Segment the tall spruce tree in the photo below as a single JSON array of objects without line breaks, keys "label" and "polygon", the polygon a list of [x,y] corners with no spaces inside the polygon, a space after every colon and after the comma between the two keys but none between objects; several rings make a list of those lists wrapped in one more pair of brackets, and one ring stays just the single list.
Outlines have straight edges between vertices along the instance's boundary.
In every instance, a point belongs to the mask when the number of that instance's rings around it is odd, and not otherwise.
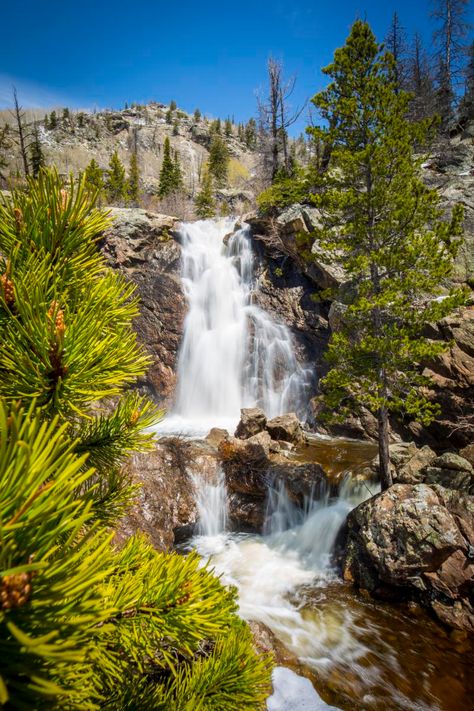
[{"label": "tall spruce tree", "polygon": [[91,159],[90,163],[88,164],[84,173],[85,178],[85,186],[91,194],[96,194],[96,202],[100,205],[105,186],[103,171],[99,166],[95,159]]},{"label": "tall spruce tree", "polygon": [[133,205],[138,205],[140,197],[140,173],[138,161],[138,157],[136,151],[133,151],[131,156],[128,183],[128,194],[129,198]]},{"label": "tall spruce tree", "polygon": [[436,191],[427,188],[420,177],[421,158],[416,158],[434,122],[410,123],[405,119],[410,98],[404,91],[394,92],[396,79],[393,55],[382,52],[368,24],[358,20],[353,26],[345,45],[335,52],[333,63],[323,70],[333,81],[312,99],[326,125],[308,129],[314,139],[330,142],[332,149],[329,165],[313,202],[321,209],[321,228],[314,232],[322,247],[343,264],[350,282],[342,328],[332,335],[328,352],[329,372],[322,382],[327,404],[341,416],[357,404],[366,406],[377,416],[381,477],[383,489],[392,484],[388,448],[390,411],[404,411],[423,422],[429,422],[437,412],[418,386],[426,383],[417,366],[423,359],[443,351],[444,344],[430,341],[423,336],[423,326],[444,316],[463,300],[463,293],[449,286],[447,281],[461,237],[462,208],[456,205],[449,220],[443,221]]},{"label": "tall spruce tree", "polygon": [[30,145],[30,159],[31,169],[33,177],[38,177],[39,172],[41,168],[45,166],[45,159],[39,135],[38,125],[35,122],[32,134],[32,141]]},{"label": "tall spruce tree", "polygon": [[109,201],[113,203],[120,203],[128,200],[127,191],[127,186],[125,169],[118,155],[118,151],[114,151],[109,162],[109,167],[107,171],[107,177],[106,188]]},{"label": "tall spruce tree", "polygon": [[226,185],[229,159],[229,151],[226,143],[222,137],[216,132],[212,138],[209,155],[209,165],[208,167],[210,175],[214,178],[215,182],[218,187],[222,187]]},{"label": "tall spruce tree", "polygon": [[168,196],[180,189],[180,181],[181,171],[177,169],[177,161],[172,159],[171,148],[169,137],[166,137],[164,143],[163,156],[163,160],[160,172],[158,194],[162,198]]},{"label": "tall spruce tree", "polygon": [[138,394],[122,393],[143,372],[147,362],[131,327],[131,319],[138,314],[132,288],[121,275],[107,268],[96,241],[109,224],[106,215],[94,209],[83,178],[64,186],[58,174],[44,170],[37,180],[30,179],[27,191],[16,191],[0,204],[0,322],[3,330],[0,364],[0,705],[5,708],[59,711],[63,709],[173,711],[202,708],[247,711],[262,709],[269,690],[269,661],[256,655],[247,626],[236,616],[236,599],[196,557],[159,553],[140,535],[131,538],[121,550],[112,544],[113,528],[136,493],[120,466],[130,452],[153,446],[149,428],[158,416],[153,406]]},{"label": "tall spruce tree", "polygon": [[216,213],[216,202],[214,197],[212,177],[207,169],[205,169],[201,185],[201,189],[195,199],[196,212],[199,218],[206,219],[214,217]]}]

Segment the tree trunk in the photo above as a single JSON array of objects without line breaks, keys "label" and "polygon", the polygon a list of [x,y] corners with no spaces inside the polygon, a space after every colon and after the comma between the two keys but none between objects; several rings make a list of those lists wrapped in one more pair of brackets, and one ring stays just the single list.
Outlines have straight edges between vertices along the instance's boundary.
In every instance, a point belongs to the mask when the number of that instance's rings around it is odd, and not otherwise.
[{"label": "tree trunk", "polygon": [[393,483],[390,467],[389,452],[389,429],[388,412],[385,407],[380,407],[377,414],[378,426],[378,441],[381,485],[382,491],[387,490]]}]

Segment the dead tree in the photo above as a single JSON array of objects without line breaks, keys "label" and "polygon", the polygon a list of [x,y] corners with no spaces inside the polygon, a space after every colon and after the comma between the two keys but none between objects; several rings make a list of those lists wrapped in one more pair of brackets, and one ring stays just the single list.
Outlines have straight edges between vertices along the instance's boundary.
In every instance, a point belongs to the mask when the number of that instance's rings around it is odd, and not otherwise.
[{"label": "dead tree", "polygon": [[28,153],[29,146],[28,141],[29,136],[26,129],[25,122],[25,114],[21,106],[19,105],[16,88],[14,86],[13,88],[14,109],[11,113],[15,120],[17,128],[18,143],[23,164],[25,178],[29,176],[30,172],[29,168]]}]

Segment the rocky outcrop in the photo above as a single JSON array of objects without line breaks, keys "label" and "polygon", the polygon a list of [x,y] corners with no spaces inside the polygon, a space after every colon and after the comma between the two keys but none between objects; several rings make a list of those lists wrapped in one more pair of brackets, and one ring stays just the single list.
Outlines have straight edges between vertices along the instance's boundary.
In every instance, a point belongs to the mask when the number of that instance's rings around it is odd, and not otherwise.
[{"label": "rocky outcrop", "polygon": [[136,532],[145,532],[158,550],[167,550],[172,548],[174,544],[192,535],[198,516],[195,499],[195,492],[192,474],[197,471],[201,477],[215,478],[218,465],[214,448],[202,442],[193,442],[174,437],[161,440],[153,451],[133,455],[126,467],[126,471],[132,482],[139,485],[136,502],[121,522],[116,536],[119,543]]},{"label": "rocky outcrop", "polygon": [[377,596],[394,599],[415,599],[429,607],[440,620],[452,627],[474,631],[474,498],[464,493],[443,487],[424,484],[395,484],[391,488],[363,503],[349,514],[347,521],[347,539],[343,569],[345,579],[353,582]]},{"label": "rocky outcrop", "polygon": [[140,379],[138,385],[161,404],[166,405],[170,402],[175,389],[177,352],[182,338],[183,323],[187,307],[181,284],[180,271],[181,250],[175,234],[177,218],[153,213],[137,208],[112,208],[111,213],[113,223],[102,239],[101,246],[109,264],[135,284],[140,302],[140,314],[133,323],[140,342],[151,357],[151,363],[146,376]]},{"label": "rocky outcrop", "polygon": [[[218,451],[225,477],[226,484],[229,494],[229,517],[234,527],[239,530],[262,531],[265,521],[268,491],[270,487],[284,486],[290,499],[298,506],[303,507],[307,500],[327,490],[328,480],[323,468],[317,463],[300,463],[288,459],[287,452],[306,440],[297,416],[292,413],[267,421],[262,411],[257,408],[242,409],[242,418],[236,430],[240,437],[229,435],[220,441]],[[258,430],[257,434],[249,434]]]}]

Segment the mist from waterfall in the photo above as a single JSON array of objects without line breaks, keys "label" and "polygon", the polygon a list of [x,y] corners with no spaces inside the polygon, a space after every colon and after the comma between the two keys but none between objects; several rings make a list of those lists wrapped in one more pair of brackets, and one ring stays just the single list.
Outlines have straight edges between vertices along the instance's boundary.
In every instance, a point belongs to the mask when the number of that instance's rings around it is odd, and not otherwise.
[{"label": "mist from waterfall", "polygon": [[254,277],[254,259],[248,226],[234,231],[235,220],[228,219],[206,220],[183,224],[181,230],[182,256],[182,283],[188,306],[177,370],[178,381],[176,403],[172,413],[172,419],[186,429],[185,423],[192,423],[190,429],[196,431],[221,425],[232,429],[238,422],[241,407],[259,406],[271,417],[289,411],[295,411],[302,415],[306,407],[308,386],[311,379],[311,371],[301,367],[295,356],[291,336],[287,327],[277,322],[251,301],[257,287]]}]

